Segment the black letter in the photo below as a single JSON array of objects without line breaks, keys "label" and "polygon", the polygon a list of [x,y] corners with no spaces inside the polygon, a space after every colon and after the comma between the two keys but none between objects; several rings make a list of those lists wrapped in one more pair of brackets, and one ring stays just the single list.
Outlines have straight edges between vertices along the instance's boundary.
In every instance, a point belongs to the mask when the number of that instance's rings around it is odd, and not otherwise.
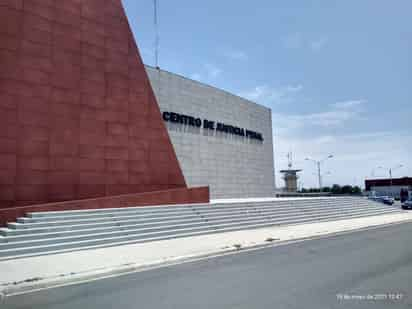
[{"label": "black letter", "polygon": [[163,117],[164,121],[169,121],[170,117],[170,113],[168,112],[163,112]]},{"label": "black letter", "polygon": [[202,122],[200,118],[197,118],[195,121],[196,127],[201,127]]}]

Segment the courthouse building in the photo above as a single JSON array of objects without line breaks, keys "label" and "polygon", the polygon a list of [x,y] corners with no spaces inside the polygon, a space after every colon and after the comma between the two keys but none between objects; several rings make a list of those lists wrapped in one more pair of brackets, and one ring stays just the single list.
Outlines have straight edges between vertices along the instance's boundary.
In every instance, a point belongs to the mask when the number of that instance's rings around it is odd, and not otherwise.
[{"label": "courthouse building", "polygon": [[209,186],[211,198],[261,197],[266,196],[273,196],[275,188],[272,127],[271,110],[263,106],[222,90],[169,72],[146,66],[150,81],[158,102],[179,162],[188,186]]}]

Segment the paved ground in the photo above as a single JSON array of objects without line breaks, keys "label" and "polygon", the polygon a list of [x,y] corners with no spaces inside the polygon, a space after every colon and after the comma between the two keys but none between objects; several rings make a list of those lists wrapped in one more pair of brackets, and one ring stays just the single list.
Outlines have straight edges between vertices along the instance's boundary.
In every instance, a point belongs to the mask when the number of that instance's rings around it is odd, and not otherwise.
[{"label": "paved ground", "polygon": [[[30,308],[34,309],[55,308],[151,308],[155,309],[166,308],[317,308],[412,308],[412,223],[366,231],[259,250],[133,274],[79,285],[53,289],[35,293],[6,298],[0,308]],[[361,297],[375,297],[375,300],[360,300]]]}]

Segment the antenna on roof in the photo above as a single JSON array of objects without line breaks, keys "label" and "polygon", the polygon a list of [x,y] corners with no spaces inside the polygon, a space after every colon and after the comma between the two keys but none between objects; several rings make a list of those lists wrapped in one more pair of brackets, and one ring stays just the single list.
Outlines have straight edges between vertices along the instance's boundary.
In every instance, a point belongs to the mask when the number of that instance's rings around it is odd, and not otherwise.
[{"label": "antenna on roof", "polygon": [[293,161],[292,156],[292,152],[288,152],[287,156],[288,160],[288,168],[291,169],[293,164],[292,161]]},{"label": "antenna on roof", "polygon": [[153,0],[154,4],[154,18],[155,36],[155,65],[156,69],[160,69],[159,64],[159,50],[160,40],[159,33],[158,14],[158,2],[157,0]]}]

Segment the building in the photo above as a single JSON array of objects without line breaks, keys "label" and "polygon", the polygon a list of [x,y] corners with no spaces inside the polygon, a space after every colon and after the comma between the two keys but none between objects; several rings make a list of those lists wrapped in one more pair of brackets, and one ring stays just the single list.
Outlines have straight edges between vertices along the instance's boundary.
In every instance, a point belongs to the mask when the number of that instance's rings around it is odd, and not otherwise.
[{"label": "building", "polygon": [[400,194],[402,189],[408,191],[412,191],[412,177],[402,177],[404,178],[382,179],[371,179],[365,180],[365,188],[367,192],[374,192],[378,196],[392,196],[396,198],[400,198]]},{"label": "building", "polygon": [[169,72],[146,66],[149,78],[156,96],[174,148],[188,186],[209,186],[211,198],[224,198],[273,196],[275,192],[274,167],[271,110],[255,103],[217,88]]},{"label": "building", "polygon": [[298,173],[302,171],[301,169],[294,169],[292,168],[293,164],[292,156],[292,152],[287,153],[288,163],[288,169],[284,170],[280,170],[280,173],[284,174],[283,175],[283,179],[285,183],[284,192],[289,193],[294,193],[298,191],[298,180],[299,176]]},{"label": "building", "polygon": [[37,211],[138,206],[142,205],[209,202],[209,188],[189,188],[182,172],[130,27],[121,1],[105,0],[60,1],[30,1],[30,5],[23,5],[23,1],[1,1],[0,9],[0,225],[30,211]]},{"label": "building", "polygon": [[23,1],[7,1],[0,5],[0,126],[0,225],[28,212],[135,206],[144,205],[209,202],[210,192],[214,198],[272,196],[275,188],[271,113],[270,109],[224,91],[174,74],[144,66],[121,1],[105,0],[84,0],[80,1],[60,0],[56,1],[35,1],[23,6]]},{"label": "building", "polygon": [[288,169],[286,170],[282,170],[279,172],[283,174],[283,178],[285,182],[285,186],[284,191],[290,193],[292,193],[297,192],[298,188],[298,184],[297,183],[299,177],[297,173],[303,171],[299,169],[298,170],[294,169]]}]

